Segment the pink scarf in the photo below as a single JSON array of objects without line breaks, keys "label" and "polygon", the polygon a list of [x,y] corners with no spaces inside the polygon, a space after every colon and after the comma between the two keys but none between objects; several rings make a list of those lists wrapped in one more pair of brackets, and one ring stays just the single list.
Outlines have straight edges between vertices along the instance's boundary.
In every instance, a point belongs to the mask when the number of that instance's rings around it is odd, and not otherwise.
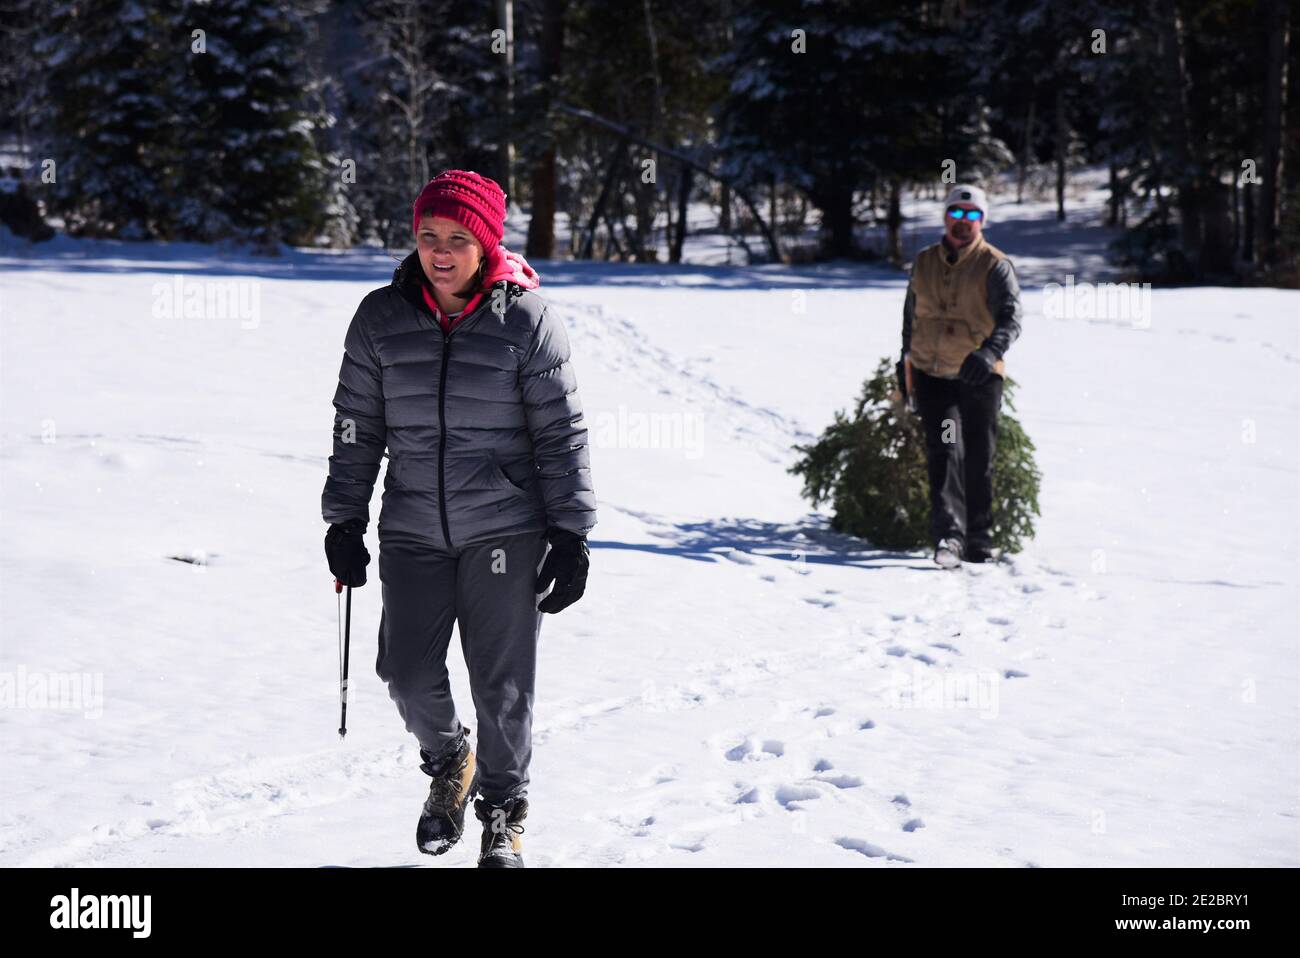
[{"label": "pink scarf", "polygon": [[527,263],[523,256],[500,245],[489,256],[489,265],[484,284],[488,286],[504,279],[514,283],[526,289],[537,289],[540,285],[540,278],[536,271]]}]

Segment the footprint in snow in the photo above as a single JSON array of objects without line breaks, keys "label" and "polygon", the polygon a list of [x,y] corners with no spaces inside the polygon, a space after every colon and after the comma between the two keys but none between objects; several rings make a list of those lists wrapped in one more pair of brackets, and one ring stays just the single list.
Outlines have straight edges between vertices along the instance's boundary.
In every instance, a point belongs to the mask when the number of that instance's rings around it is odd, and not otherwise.
[{"label": "footprint in snow", "polygon": [[[912,817],[907,819],[902,823],[901,827],[904,832],[913,832],[921,828],[925,827],[924,821],[918,817]],[[891,800],[893,804],[897,806],[900,812],[911,809],[911,802],[905,795],[900,793]]]},{"label": "footprint in snow", "polygon": [[831,776],[818,776],[816,780],[827,783],[838,789],[849,789],[861,787],[864,783],[860,777],[848,774],[842,774]]},{"label": "footprint in snow", "polygon": [[788,810],[797,811],[799,803],[820,798],[821,794],[817,789],[807,786],[784,784],[776,787],[775,794],[776,801]]},{"label": "footprint in snow", "polygon": [[784,756],[784,743],[778,740],[764,740],[760,749],[756,749],[753,743],[749,738],[725,752],[726,759],[735,762],[750,760],[760,760]]},{"label": "footprint in snow", "polygon": [[887,860],[911,863],[913,860],[904,856],[892,853],[874,844],[863,839],[844,837],[834,839],[835,844],[847,850],[853,851],[870,858],[883,858]]},{"label": "footprint in snow", "polygon": [[744,789],[738,797],[734,800],[734,804],[740,805],[757,804],[760,800],[760,791],[755,787],[750,787],[743,785],[738,786]]},{"label": "footprint in snow", "polygon": [[643,787],[664,784],[676,781],[680,773],[680,769],[674,765],[662,765],[655,768],[647,775],[642,778],[639,783]]},{"label": "footprint in snow", "polygon": [[733,762],[741,761],[747,758],[753,751],[753,747],[750,742],[746,741],[728,750],[725,754],[726,759]]},{"label": "footprint in snow", "polygon": [[1028,673],[1012,669],[1006,669],[1003,674],[1006,679],[1025,677],[1028,677]]}]

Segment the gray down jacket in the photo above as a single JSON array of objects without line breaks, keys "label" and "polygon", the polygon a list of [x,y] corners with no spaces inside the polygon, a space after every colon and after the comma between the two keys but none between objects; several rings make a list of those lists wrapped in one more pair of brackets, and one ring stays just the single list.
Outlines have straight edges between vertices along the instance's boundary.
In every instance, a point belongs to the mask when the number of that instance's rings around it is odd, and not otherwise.
[{"label": "gray down jacket", "polygon": [[366,295],[349,325],[336,395],[333,452],[322,497],[322,516],[329,524],[356,518],[369,522],[369,504],[385,447],[389,457],[379,524],[380,537],[412,537],[448,551],[501,536],[557,527],[585,535],[596,523],[587,438],[566,331],[538,294],[503,280],[487,291],[477,308],[445,334],[425,304],[419,286],[423,270],[414,252],[396,268],[391,284]]}]

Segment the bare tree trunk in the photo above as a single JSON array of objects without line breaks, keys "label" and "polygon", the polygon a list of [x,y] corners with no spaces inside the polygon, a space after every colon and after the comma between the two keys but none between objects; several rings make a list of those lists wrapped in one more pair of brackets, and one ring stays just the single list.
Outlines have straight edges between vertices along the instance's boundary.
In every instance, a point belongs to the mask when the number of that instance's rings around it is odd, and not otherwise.
[{"label": "bare tree trunk", "polygon": [[[671,248],[673,240],[675,223],[674,216],[674,207],[673,202],[669,201],[664,203],[665,225],[665,242],[668,247],[671,257]],[[674,189],[671,195],[676,196],[676,190],[680,185],[681,175],[680,170],[674,180]],[[657,239],[655,243],[657,250]]]},{"label": "bare tree trunk", "polygon": [[1264,133],[1262,175],[1258,224],[1260,258],[1265,265],[1274,265],[1278,260],[1278,234],[1283,160],[1282,133],[1286,104],[1290,15],[1289,4],[1283,0],[1268,0],[1265,21],[1273,25],[1268,33],[1266,60],[1266,81],[1264,101]]},{"label": "bare tree trunk", "polygon": [[769,220],[774,234],[779,235],[779,229],[777,203],[777,184],[776,177],[772,176],[770,180],[769,211]]},{"label": "bare tree trunk", "polygon": [[1231,241],[1230,206],[1230,190],[1225,184],[1215,178],[1206,182],[1202,217],[1205,230],[1202,251],[1202,269],[1208,273],[1222,275],[1230,273],[1233,260],[1233,249]]},{"label": "bare tree trunk", "polygon": [[1256,230],[1255,205],[1257,201],[1256,192],[1252,183],[1246,182],[1241,186],[1242,201],[1242,240],[1243,244],[1242,259],[1248,263],[1255,263],[1257,254],[1255,240]]},{"label": "bare tree trunk", "polygon": [[508,198],[513,198],[515,192],[514,173],[515,159],[513,117],[514,91],[514,55],[513,0],[496,0],[498,26],[504,31],[505,49],[501,64],[503,74],[501,87],[499,155],[498,161],[502,172],[501,184]]},{"label": "bare tree trunk", "polygon": [[725,234],[730,234],[732,229],[731,191],[728,184],[722,182],[721,187],[719,227],[720,231]]},{"label": "bare tree trunk", "polygon": [[[540,67],[543,78],[542,99],[545,145],[532,174],[531,209],[525,254],[530,259],[549,259],[554,257],[555,237],[555,217],[557,202],[557,152],[555,138],[555,122],[550,107],[559,94],[557,87],[563,66],[563,52],[565,25],[565,0],[545,0],[540,48]],[[570,221],[570,234],[574,234],[574,223]]]},{"label": "bare tree trunk", "polygon": [[1026,115],[1017,180],[1017,205],[1023,202],[1024,189],[1029,170],[1033,161],[1032,149],[1036,104],[1036,97],[1031,89],[1031,93]]},{"label": "bare tree trunk", "polygon": [[1240,258],[1242,249],[1241,218],[1241,209],[1240,205],[1242,192],[1238,182],[1239,177],[1234,175],[1231,181],[1230,208],[1231,234],[1231,242],[1234,258]]},{"label": "bare tree trunk", "polygon": [[608,160],[606,175],[589,220],[583,245],[579,259],[587,259],[591,257],[596,228],[601,217],[616,175],[618,171],[618,159],[624,152],[626,145],[625,141],[620,140],[611,152]]},{"label": "bare tree trunk", "polygon": [[1064,86],[1058,85],[1056,92],[1055,110],[1056,114],[1056,178],[1057,220],[1062,221],[1066,218],[1065,203],[1066,168],[1069,130],[1066,121]]},{"label": "bare tree trunk", "polygon": [[1194,160],[1188,106],[1188,87],[1182,40],[1183,26],[1174,0],[1161,0],[1156,20],[1160,46],[1160,62],[1166,93],[1165,102],[1168,110],[1172,141],[1169,145],[1172,151],[1180,221],[1181,247],[1189,262],[1198,263],[1200,259],[1202,227],[1200,213],[1200,200],[1196,182],[1190,173]]},{"label": "bare tree trunk", "polygon": [[902,238],[901,231],[902,224],[901,203],[901,184],[898,178],[892,178],[889,182],[888,211],[887,216],[888,238],[888,245],[887,254],[890,262],[900,266],[903,262]]},{"label": "bare tree trunk", "polygon": [[[601,218],[605,225],[607,240],[600,258],[604,260],[615,258],[621,261],[627,261],[631,258],[628,251],[618,237],[618,231],[616,227],[616,218],[607,206],[601,210]],[[627,235],[625,225],[623,230],[624,238],[631,245],[633,239]],[[618,224],[623,224],[621,208],[617,218]],[[618,206],[622,205],[620,200]]]},{"label": "bare tree trunk", "polygon": [[680,263],[685,239],[687,234],[687,220],[689,199],[693,176],[689,167],[681,167],[679,182],[677,228],[673,235],[673,239],[670,251],[670,262],[675,263]]},{"label": "bare tree trunk", "polygon": [[[658,215],[660,202],[668,202],[666,191],[661,191],[658,184],[658,169],[661,158],[656,151],[652,156],[655,172],[655,179],[648,184],[643,182],[640,177],[635,181],[636,211],[636,256],[639,261],[654,261],[658,259],[657,243],[654,226]],[[663,126],[663,104],[662,81],[659,68],[657,38],[650,0],[642,0],[644,24],[649,52],[652,87],[650,126],[647,139],[654,141],[658,139]]]},{"label": "bare tree trunk", "polygon": [[[556,190],[557,167],[555,146],[553,141],[543,150],[534,167],[531,179],[531,207],[524,255],[529,259],[550,259],[554,257],[555,238]],[[570,223],[570,231],[574,226]]]},{"label": "bare tree trunk", "polygon": [[1115,228],[1119,223],[1121,202],[1119,181],[1117,165],[1113,159],[1109,162],[1109,200],[1108,225]]}]

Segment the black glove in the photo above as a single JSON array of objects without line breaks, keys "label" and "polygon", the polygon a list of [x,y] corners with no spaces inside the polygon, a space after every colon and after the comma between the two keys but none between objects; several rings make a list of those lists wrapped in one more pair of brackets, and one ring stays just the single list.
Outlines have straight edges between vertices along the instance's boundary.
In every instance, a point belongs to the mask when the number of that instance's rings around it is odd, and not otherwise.
[{"label": "black glove", "polygon": [[968,355],[964,361],[959,371],[959,378],[963,383],[973,386],[981,386],[989,380],[993,373],[994,366],[998,359],[988,347],[981,347]]},{"label": "black glove", "polygon": [[366,567],[371,559],[362,539],[366,528],[366,522],[361,519],[352,519],[342,523],[332,524],[325,535],[325,550],[330,571],[338,581],[353,587],[366,585]]},{"label": "black glove", "polygon": [[900,359],[896,366],[896,376],[898,388],[904,402],[908,399],[907,383],[905,361],[904,359]]},{"label": "black glove", "polygon": [[545,613],[557,613],[580,599],[584,593],[589,566],[589,555],[585,536],[554,527],[547,530],[550,548],[537,579],[535,591],[540,594],[554,581],[554,589],[538,604],[538,610]]}]

